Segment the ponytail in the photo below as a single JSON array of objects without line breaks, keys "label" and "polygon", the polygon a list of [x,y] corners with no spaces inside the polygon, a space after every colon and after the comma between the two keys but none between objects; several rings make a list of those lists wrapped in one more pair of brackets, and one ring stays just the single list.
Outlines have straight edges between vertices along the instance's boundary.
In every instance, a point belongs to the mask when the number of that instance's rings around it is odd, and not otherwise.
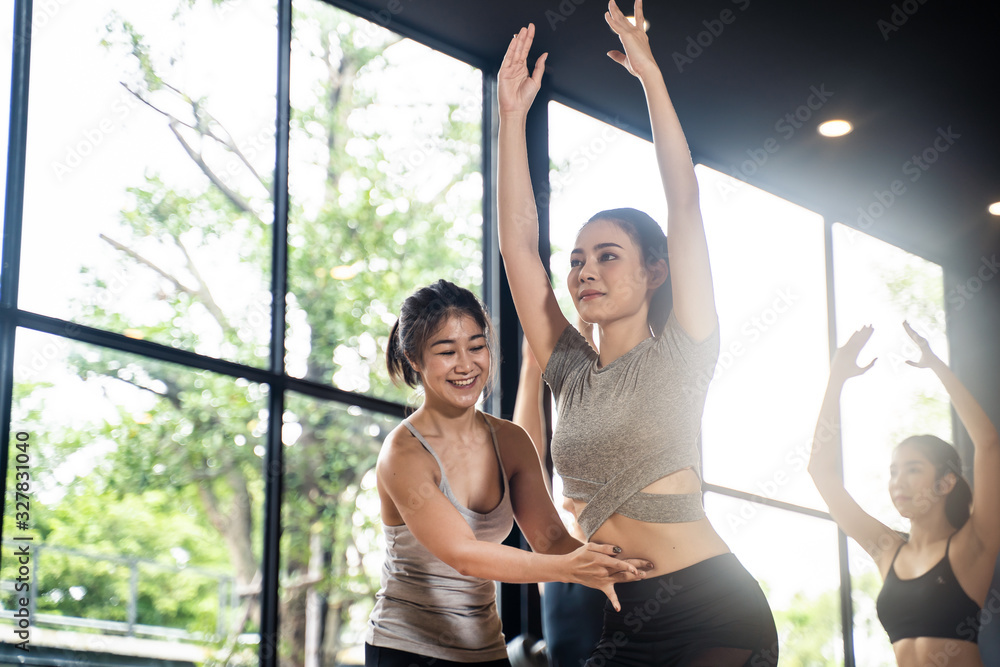
[{"label": "ponytail", "polygon": [[419,382],[419,375],[411,365],[403,352],[399,334],[400,322],[398,318],[391,328],[388,344],[386,350],[386,364],[389,375],[394,384],[398,385],[401,381],[411,387],[415,387]]},{"label": "ponytail", "polygon": [[955,486],[948,496],[945,503],[945,510],[947,519],[956,529],[961,527],[967,522],[971,515],[971,506],[973,498],[971,487],[964,477],[965,476],[957,475],[957,481]]}]

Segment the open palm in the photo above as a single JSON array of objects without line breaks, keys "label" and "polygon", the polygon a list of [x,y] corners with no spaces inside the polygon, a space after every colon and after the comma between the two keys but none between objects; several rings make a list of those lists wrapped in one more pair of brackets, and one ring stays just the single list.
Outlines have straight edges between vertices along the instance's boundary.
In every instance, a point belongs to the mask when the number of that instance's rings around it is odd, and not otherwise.
[{"label": "open palm", "polygon": [[857,359],[862,349],[871,337],[874,328],[868,325],[853,333],[846,343],[835,352],[831,365],[831,376],[836,375],[844,379],[860,375],[868,371],[875,364],[875,358],[867,365],[862,367],[857,363]]},{"label": "open palm", "polygon": [[535,32],[534,23],[522,29],[512,38],[498,74],[498,100],[500,114],[527,113],[540,87],[547,53],[542,54],[538,59],[533,73],[529,73],[527,65],[527,57],[532,44]]}]

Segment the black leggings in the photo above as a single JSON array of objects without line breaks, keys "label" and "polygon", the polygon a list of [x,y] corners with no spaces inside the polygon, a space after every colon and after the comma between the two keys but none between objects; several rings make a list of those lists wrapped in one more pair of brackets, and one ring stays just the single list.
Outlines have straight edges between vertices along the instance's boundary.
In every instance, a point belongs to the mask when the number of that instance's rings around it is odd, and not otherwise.
[{"label": "black leggings", "polygon": [[401,650],[382,647],[376,647],[365,643],[365,667],[468,667],[476,665],[484,667],[511,667],[509,660],[505,658],[490,661],[476,662],[460,662],[430,657]]},{"label": "black leggings", "polygon": [[646,667],[652,665],[687,667],[773,667],[778,661],[778,638],[771,610],[759,585],[730,552],[706,560],[678,571],[650,579],[615,585],[622,611],[615,612],[609,601],[605,606],[604,626],[601,639],[586,663],[586,667]]}]

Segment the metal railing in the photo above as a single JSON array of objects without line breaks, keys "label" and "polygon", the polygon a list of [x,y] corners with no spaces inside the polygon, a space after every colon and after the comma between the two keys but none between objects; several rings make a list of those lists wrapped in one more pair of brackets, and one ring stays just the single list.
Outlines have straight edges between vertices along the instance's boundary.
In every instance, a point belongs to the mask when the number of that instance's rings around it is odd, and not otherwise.
[{"label": "metal railing", "polygon": [[[141,636],[167,639],[212,642],[225,638],[232,623],[232,613],[239,601],[234,576],[202,568],[164,564],[150,559],[86,553],[75,549],[40,543],[31,543],[31,567],[28,585],[28,611],[33,625],[43,624],[49,626],[98,630],[125,636]],[[52,552],[96,562],[108,562],[128,569],[128,596],[125,621],[70,616],[48,613],[36,613],[40,575],[43,571],[45,560],[43,556],[45,552]],[[138,613],[140,567],[179,574],[193,574],[217,582],[218,605],[215,634],[194,633],[181,628],[148,625],[138,623]],[[15,593],[15,581],[0,578],[0,593]],[[2,546],[7,554],[12,553],[6,550],[26,543],[3,540]],[[0,608],[0,619],[14,619],[14,611]]]}]

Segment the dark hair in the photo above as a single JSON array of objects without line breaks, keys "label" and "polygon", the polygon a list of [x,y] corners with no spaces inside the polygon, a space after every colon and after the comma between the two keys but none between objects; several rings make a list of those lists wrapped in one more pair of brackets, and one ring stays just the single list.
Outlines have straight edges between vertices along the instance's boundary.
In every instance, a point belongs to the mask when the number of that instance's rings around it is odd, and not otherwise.
[{"label": "dark hair", "polygon": [[430,337],[443,322],[454,315],[471,317],[485,334],[487,348],[490,354],[490,371],[485,383],[487,396],[492,387],[498,365],[496,338],[492,323],[482,303],[471,291],[444,280],[439,281],[416,291],[403,302],[399,317],[391,330],[386,352],[386,364],[391,379],[398,385],[400,380],[410,387],[416,387],[420,382],[420,376],[410,363],[410,359],[419,360]]},{"label": "dark hair", "polygon": [[[648,214],[633,208],[618,208],[599,212],[590,218],[584,226],[597,221],[610,221],[626,232],[640,250],[647,267],[661,259],[669,265],[667,238],[659,224]],[[658,335],[663,331],[672,308],[672,295],[671,278],[668,270],[667,279],[656,290],[652,296],[648,313],[647,321],[653,332]]]},{"label": "dark hair", "polygon": [[907,445],[918,450],[931,462],[935,469],[935,479],[940,480],[950,473],[956,475],[956,484],[948,495],[945,502],[945,511],[948,521],[957,529],[962,527],[970,517],[972,498],[971,488],[963,476],[960,455],[952,445],[933,435],[916,435],[907,438],[901,442],[899,446]]}]

